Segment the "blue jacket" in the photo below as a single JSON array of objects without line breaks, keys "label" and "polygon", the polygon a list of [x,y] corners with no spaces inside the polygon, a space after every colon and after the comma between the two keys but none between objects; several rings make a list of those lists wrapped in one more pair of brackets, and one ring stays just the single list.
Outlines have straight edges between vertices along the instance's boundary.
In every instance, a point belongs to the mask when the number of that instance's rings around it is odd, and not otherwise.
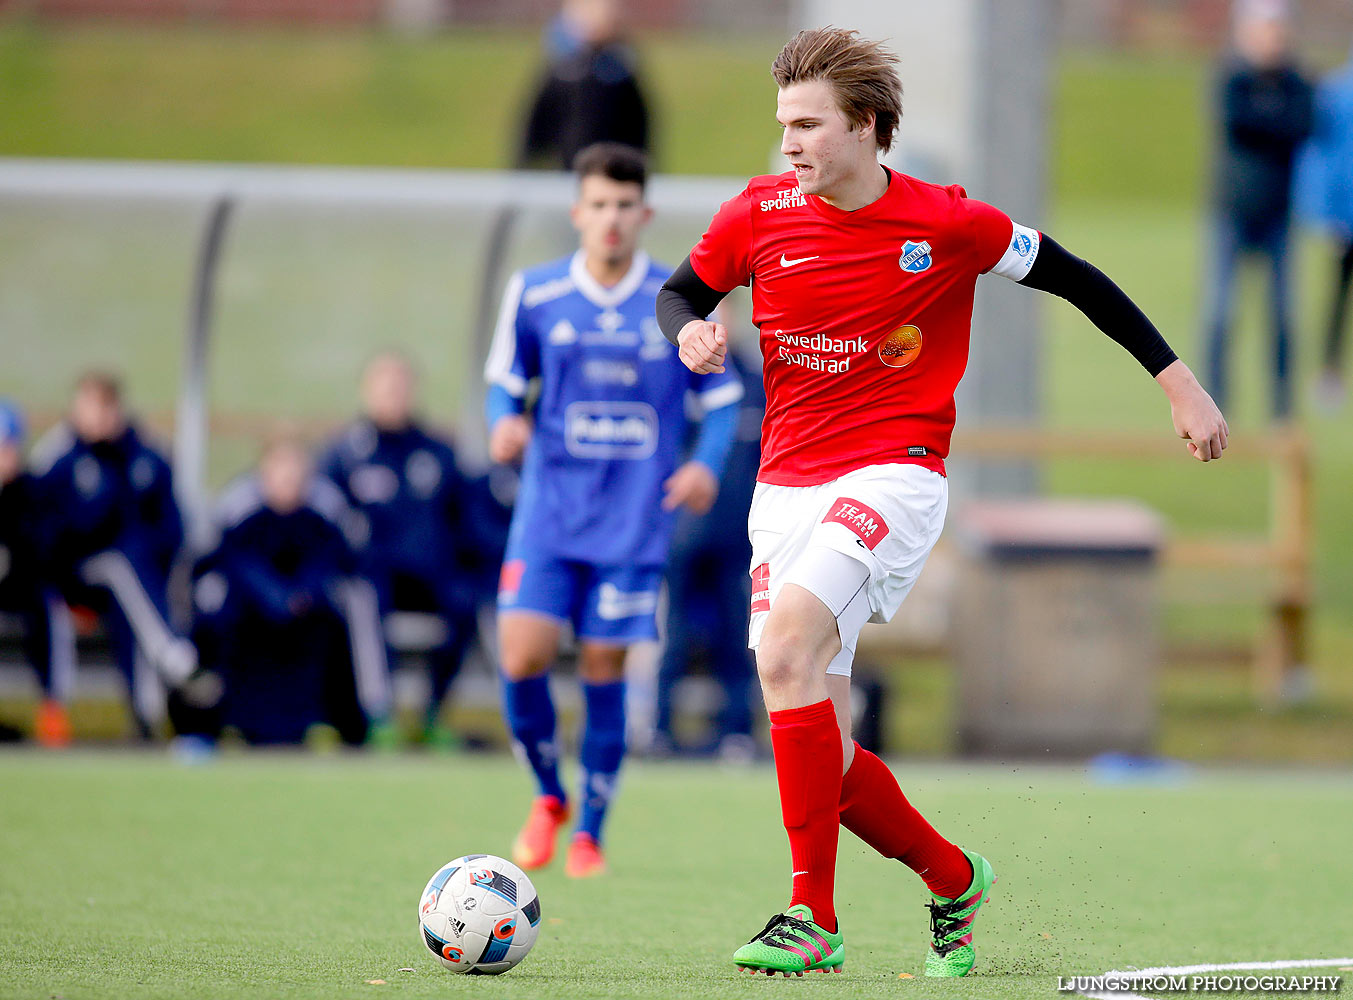
[{"label": "blue jacket", "polygon": [[0,605],[16,600],[33,599],[38,592],[39,571],[42,565],[42,549],[41,534],[43,523],[39,515],[35,480],[27,473],[21,472],[14,480],[0,485]]},{"label": "blue jacket", "polygon": [[1322,82],[1316,92],[1315,130],[1299,156],[1295,194],[1297,211],[1307,221],[1332,228],[1346,235],[1353,234],[1353,59]]},{"label": "blue jacket", "polygon": [[221,537],[217,548],[197,564],[199,578],[210,572],[218,573],[226,588],[213,596],[199,581],[197,600],[198,610],[209,615],[224,613],[229,617],[253,613],[279,625],[317,610],[339,611],[335,585],[356,570],[356,559],[340,525],[345,509],[337,490],[324,479],[314,479],[302,507],[283,515],[265,505],[256,477],[247,477],[226,488],[219,505]]},{"label": "blue jacket", "polygon": [[46,526],[43,540],[49,567],[55,579],[70,579],[84,559],[106,549],[119,549],[140,572],[151,571],[166,577],[184,541],[183,525],[174,495],[170,465],[130,424],[118,439],[91,445],[79,439],[64,423],[47,434],[34,450],[33,466]]},{"label": "blue jacket", "polygon": [[480,538],[496,533],[478,522],[481,518],[479,496],[483,488],[462,475],[452,445],[413,424],[401,432],[380,431],[367,419],[359,419],[342,432],[320,459],[319,470],[339,488],[349,506],[366,518],[367,534],[362,554],[363,568],[382,587],[395,574],[403,574],[432,583],[453,575],[462,576],[466,600],[475,588],[470,578],[484,561],[496,564],[496,555],[481,552]]}]

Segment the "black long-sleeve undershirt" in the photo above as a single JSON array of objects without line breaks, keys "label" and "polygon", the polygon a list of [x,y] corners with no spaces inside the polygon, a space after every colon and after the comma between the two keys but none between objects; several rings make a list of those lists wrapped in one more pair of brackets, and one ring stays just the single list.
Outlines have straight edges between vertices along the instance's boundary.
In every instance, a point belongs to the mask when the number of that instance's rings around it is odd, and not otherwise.
[{"label": "black long-sleeve undershirt", "polygon": [[692,320],[704,320],[727,294],[715,291],[696,274],[688,255],[669,277],[660,290],[656,300],[655,311],[660,328],[668,340],[675,345],[681,329]]},{"label": "black long-sleeve undershirt", "polygon": [[1057,295],[1074,305],[1100,330],[1131,353],[1153,378],[1178,357],[1148,317],[1115,283],[1092,264],[1068,252],[1045,233],[1041,238],[1037,257],[1021,284]]},{"label": "black long-sleeve undershirt", "polygon": [[[1100,330],[1127,350],[1154,377],[1178,357],[1145,314],[1116,284],[1092,264],[1070,253],[1050,237],[1043,234],[1035,262],[1020,284],[1062,297],[1075,306]],[[691,320],[704,320],[726,295],[708,286],[695,271],[688,256],[663,285],[656,302],[656,317],[664,334],[674,345],[681,329]]]}]

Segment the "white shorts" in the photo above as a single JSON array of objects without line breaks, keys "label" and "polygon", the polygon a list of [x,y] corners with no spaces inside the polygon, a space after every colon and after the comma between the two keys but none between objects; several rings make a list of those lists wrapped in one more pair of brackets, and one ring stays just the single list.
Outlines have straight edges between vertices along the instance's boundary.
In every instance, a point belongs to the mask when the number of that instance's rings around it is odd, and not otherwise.
[{"label": "white shorts", "polygon": [[749,514],[748,529],[752,547],[752,596],[748,646],[757,648],[769,612],[785,583],[793,583],[816,595],[836,615],[843,649],[828,667],[827,673],[849,676],[860,629],[866,621],[885,622],[891,619],[916,581],[942,529],[947,508],[948,488],[946,477],[916,464],[888,464],[864,467],[823,485],[796,487],[757,483]]}]

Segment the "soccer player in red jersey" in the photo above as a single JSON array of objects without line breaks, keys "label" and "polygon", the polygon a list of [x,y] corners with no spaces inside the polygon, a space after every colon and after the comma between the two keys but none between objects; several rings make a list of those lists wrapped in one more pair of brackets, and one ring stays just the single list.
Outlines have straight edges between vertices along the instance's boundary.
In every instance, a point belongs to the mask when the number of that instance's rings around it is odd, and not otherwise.
[{"label": "soccer player in red jersey", "polygon": [[953,393],[966,367],[975,281],[988,272],[1064,297],[1133,355],[1158,382],[1170,403],[1175,431],[1199,461],[1220,459],[1229,432],[1221,412],[1138,307],[1106,276],[1047,237],[953,187],[924,183],[880,165],[877,154],[889,150],[901,115],[901,89],[892,52],[849,31],[829,28],[801,32],[784,47],[771,68],[778,87],[777,115],[792,173],[755,178],[717,212],[704,237],[664,286],[656,306],[661,327],[693,372],[722,372],[728,331],[704,319],[734,286],[752,284],[753,319],[760,331],[767,399],[761,467],[749,517],[753,587],[750,635],[769,717],[784,825],[789,837],[793,872],[791,904],[733,956],[740,968],[767,974],[841,970],[845,951],[832,900],[839,825],[919,874],[933,896],[927,976],[962,977],[973,967],[972,923],[996,878],[987,860],[946,840],[911,806],[887,766],[850,739],[850,667],[863,623],[890,620],[920,572],[941,530],[948,498],[944,466],[955,416]]}]

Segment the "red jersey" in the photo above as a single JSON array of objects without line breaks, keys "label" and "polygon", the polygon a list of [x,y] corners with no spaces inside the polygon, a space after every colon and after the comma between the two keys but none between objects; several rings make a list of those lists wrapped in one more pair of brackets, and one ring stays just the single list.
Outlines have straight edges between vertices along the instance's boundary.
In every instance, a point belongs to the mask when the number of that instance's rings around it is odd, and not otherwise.
[{"label": "red jersey", "polygon": [[881,199],[848,213],[799,191],[794,173],[754,178],[740,195],[723,204],[690,257],[695,273],[712,289],[722,292],[752,282],[753,320],[760,331],[767,405],[762,430],[761,482],[794,486],[822,484],[863,466],[885,463],[918,463],[943,474],[955,417],[954,392],[967,364],[976,277],[993,269],[1018,281],[1037,255],[1038,236],[990,205],[968,198],[961,186],[937,187],[888,169],[889,185]]}]

